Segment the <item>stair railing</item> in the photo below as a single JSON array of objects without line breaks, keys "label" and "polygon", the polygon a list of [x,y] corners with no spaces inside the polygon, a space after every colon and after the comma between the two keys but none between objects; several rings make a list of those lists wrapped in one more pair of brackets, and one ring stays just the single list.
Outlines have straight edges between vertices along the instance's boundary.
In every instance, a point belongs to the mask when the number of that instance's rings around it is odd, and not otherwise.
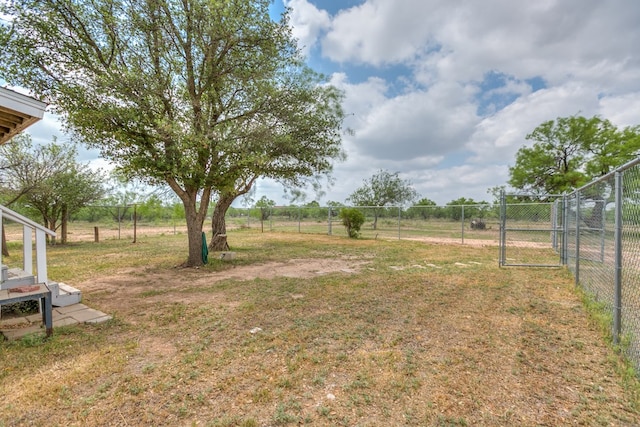
[{"label": "stair railing", "polygon": [[[36,262],[37,282],[42,283],[49,284],[47,273],[46,240],[46,235],[53,237],[57,236],[55,232],[1,205],[0,206],[0,226],[5,218],[23,225],[23,270],[30,275],[33,275],[33,233],[35,233],[35,242]],[[2,254],[0,250],[0,266],[2,263]],[[4,236],[0,236],[0,244],[3,238],[4,240]]]}]

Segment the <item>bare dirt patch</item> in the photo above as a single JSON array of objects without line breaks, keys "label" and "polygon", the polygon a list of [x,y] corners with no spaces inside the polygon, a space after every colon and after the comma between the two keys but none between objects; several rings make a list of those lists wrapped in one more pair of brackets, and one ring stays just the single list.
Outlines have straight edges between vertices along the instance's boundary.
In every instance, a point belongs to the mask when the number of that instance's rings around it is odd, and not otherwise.
[{"label": "bare dirt patch", "polygon": [[[87,296],[95,293],[109,295],[104,300],[107,310],[126,311],[135,309],[140,301],[134,296],[149,293],[149,301],[169,300],[179,302],[201,301],[203,297],[195,293],[184,293],[185,289],[195,289],[208,286],[224,280],[250,281],[257,279],[272,279],[277,277],[306,279],[334,273],[347,274],[354,274],[372,261],[365,260],[343,259],[336,258],[324,259],[307,258],[270,262],[253,265],[239,265],[229,264],[228,268],[220,271],[208,272],[203,269],[176,268],[159,271],[149,271],[145,268],[125,269],[114,274],[101,275],[78,285]],[[213,298],[210,293],[207,298]]]}]

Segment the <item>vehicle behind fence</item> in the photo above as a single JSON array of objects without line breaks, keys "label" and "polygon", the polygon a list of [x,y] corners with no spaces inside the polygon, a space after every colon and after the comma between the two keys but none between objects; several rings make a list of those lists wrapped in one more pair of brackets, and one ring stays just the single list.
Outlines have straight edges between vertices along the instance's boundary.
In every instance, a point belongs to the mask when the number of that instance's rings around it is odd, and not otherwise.
[{"label": "vehicle behind fence", "polygon": [[[410,239],[435,239],[445,242],[454,242],[463,243],[467,240],[485,240],[497,245],[499,234],[499,206],[486,203],[471,205],[423,206],[401,207],[396,206],[386,207],[356,206],[365,216],[365,222],[361,228],[361,238]],[[226,221],[228,229],[249,228],[265,231],[325,234],[340,236],[348,235],[340,217],[341,206],[331,207],[305,207],[289,206],[287,207],[255,208],[230,208],[227,214]]]},{"label": "vehicle behind fence", "polygon": [[[576,283],[611,315],[612,337],[640,371],[640,157],[607,175],[569,194],[537,197],[503,194],[499,203],[491,204],[397,207],[357,207],[365,216],[360,237],[372,239],[414,239],[429,242],[478,243],[497,246],[499,266],[567,267],[574,275]],[[68,241],[102,238],[135,239],[135,235],[186,233],[185,220],[178,207],[156,211],[130,206],[88,206],[69,225],[72,234]],[[265,232],[311,233],[348,236],[339,214],[343,206],[315,206],[311,205],[261,208],[229,208],[226,220],[228,231],[248,228]],[[210,211],[204,227],[209,232]]]},{"label": "vehicle behind fence", "polygon": [[[417,239],[456,243],[481,242],[497,246],[499,237],[499,205],[485,203],[470,205],[422,206],[400,207],[396,206],[378,207],[356,206],[365,216],[365,222],[362,226],[360,236],[364,238],[397,239]],[[72,217],[69,223],[69,241],[92,240],[95,233],[102,239],[133,239],[135,235],[170,234],[186,234],[186,225],[182,211],[174,207],[151,209],[134,204],[123,206],[88,206]],[[228,231],[250,229],[265,232],[286,232],[348,236],[339,213],[348,206],[319,206],[280,206],[260,208],[229,207],[225,218]],[[204,224],[204,231],[210,231],[212,205]]]}]

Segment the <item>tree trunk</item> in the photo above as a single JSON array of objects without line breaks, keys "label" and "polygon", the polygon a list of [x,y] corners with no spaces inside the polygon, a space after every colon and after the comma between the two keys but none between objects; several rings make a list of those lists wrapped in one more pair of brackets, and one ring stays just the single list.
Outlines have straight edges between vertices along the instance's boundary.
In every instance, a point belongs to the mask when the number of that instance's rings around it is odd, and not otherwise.
[{"label": "tree trunk", "polygon": [[206,204],[204,210],[205,214],[208,207],[208,195],[206,201],[202,199],[200,210],[196,206],[196,200],[197,194],[193,193],[188,196],[189,201],[187,204],[183,199],[183,203],[185,208],[189,254],[185,266],[194,267],[205,265],[202,256],[202,234],[204,219],[203,208],[202,203]]},{"label": "tree trunk", "polygon": [[224,251],[229,249],[227,240],[225,216],[228,209],[237,196],[227,193],[223,193],[215,206],[212,217],[212,239],[209,245],[209,251]]},{"label": "tree trunk", "polygon": [[205,263],[202,258],[202,227],[203,221],[199,221],[195,218],[189,215],[187,218],[187,229],[189,252],[189,256],[185,266],[194,267],[201,266]]},{"label": "tree trunk", "polygon": [[[55,232],[56,228],[56,222],[58,222],[54,219],[47,219],[45,223],[47,227],[51,230]],[[56,238],[55,236],[51,236],[49,242],[50,246],[55,246],[56,244]],[[47,237],[49,237],[48,234]]]},{"label": "tree trunk", "polygon": [[68,218],[68,214],[67,207],[63,205],[61,215],[61,244],[66,244],[67,242],[67,234]]},{"label": "tree trunk", "polygon": [[604,212],[605,204],[604,200],[600,199],[595,201],[595,205],[592,210],[590,216],[584,219],[584,221],[588,227],[593,229],[600,230],[604,227]]},{"label": "tree trunk", "polygon": [[[165,179],[167,183],[181,200],[185,210],[185,216],[187,228],[188,244],[189,255],[187,261],[182,265],[186,267],[196,267],[204,265],[203,257],[202,236],[203,225],[209,205],[211,194],[211,187],[205,187],[201,189],[192,187],[184,189],[170,176]],[[199,190],[201,191],[200,204],[198,207],[197,202]]]},{"label": "tree trunk", "polygon": [[3,222],[2,227],[2,255],[6,257],[10,256],[8,250],[6,238],[6,234],[4,224]]}]

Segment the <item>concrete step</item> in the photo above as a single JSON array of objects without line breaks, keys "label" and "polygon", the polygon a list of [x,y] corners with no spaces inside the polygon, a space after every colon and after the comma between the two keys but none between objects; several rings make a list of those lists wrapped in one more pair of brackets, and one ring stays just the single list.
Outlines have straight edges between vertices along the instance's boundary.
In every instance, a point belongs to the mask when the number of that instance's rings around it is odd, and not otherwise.
[{"label": "concrete step", "polygon": [[[11,289],[16,287],[35,284],[35,279],[33,275],[27,273],[21,269],[17,268],[7,268],[6,271],[6,279],[0,283],[0,289]],[[5,270],[3,266],[2,276],[5,277]]]},{"label": "concrete step", "polygon": [[65,307],[71,305],[76,304],[80,302],[82,298],[81,291],[71,286],[64,283],[51,282],[48,286],[51,291],[52,295],[52,302],[53,306],[61,307]]},{"label": "concrete step", "polygon": [[[54,334],[57,327],[73,325],[81,323],[90,324],[97,324],[105,322],[112,319],[112,316],[97,310],[88,307],[83,304],[74,304],[69,306],[53,308],[53,320]],[[0,340],[3,339],[1,335],[10,340],[19,339],[30,333],[40,333],[44,334],[45,330],[42,326],[42,317],[40,313],[32,315],[4,320],[0,320]]]}]

